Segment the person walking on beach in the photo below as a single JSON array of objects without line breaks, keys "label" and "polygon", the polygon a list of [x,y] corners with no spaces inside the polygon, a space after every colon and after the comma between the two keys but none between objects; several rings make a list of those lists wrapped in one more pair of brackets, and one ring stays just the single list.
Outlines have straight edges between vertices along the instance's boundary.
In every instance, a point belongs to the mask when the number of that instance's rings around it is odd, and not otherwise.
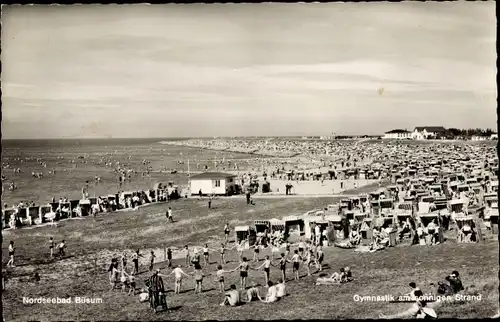
[{"label": "person walking on beach", "polygon": [[7,267],[15,267],[14,262],[14,254],[15,250],[14,245],[14,241],[10,241],[9,248],[8,246],[9,256],[10,258],[7,264]]}]

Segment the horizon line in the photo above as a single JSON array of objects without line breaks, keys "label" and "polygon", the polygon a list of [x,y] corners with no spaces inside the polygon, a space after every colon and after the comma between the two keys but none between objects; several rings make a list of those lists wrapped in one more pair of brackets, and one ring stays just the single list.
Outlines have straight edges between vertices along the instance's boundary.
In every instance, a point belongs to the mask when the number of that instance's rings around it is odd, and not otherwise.
[{"label": "horizon line", "polygon": [[226,138],[264,138],[268,137],[279,138],[293,138],[306,137],[310,138],[331,137],[360,137],[364,136],[371,137],[376,137],[383,136],[383,134],[371,135],[366,134],[352,135],[348,135],[344,134],[342,135],[262,135],[254,136],[250,135],[234,136],[181,136],[159,137],[76,137],[72,138],[64,137],[51,137],[39,138],[41,137],[33,138],[1,138],[1,141],[11,141],[16,140],[20,141],[25,140],[92,140],[115,139],[130,140],[153,139],[157,140],[180,139],[203,139]]}]

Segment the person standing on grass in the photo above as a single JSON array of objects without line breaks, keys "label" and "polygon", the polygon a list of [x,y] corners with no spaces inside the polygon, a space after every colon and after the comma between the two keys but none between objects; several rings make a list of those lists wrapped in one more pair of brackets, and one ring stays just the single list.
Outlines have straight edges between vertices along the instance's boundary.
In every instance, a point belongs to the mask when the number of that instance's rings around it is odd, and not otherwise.
[{"label": "person standing on grass", "polygon": [[121,257],[122,269],[125,270],[127,262],[126,255],[124,252]]},{"label": "person standing on grass", "polygon": [[215,281],[219,283],[219,292],[222,293],[225,291],[225,284],[224,273],[228,273],[232,271],[225,271],[222,266],[223,265],[218,265],[217,268],[216,275],[216,279]]},{"label": "person standing on grass", "polygon": [[139,272],[139,257],[143,257],[140,253],[139,248],[133,255],[132,260],[134,264],[134,269],[132,274],[135,275],[137,275]]},{"label": "person standing on grass", "polygon": [[208,209],[211,209],[212,202],[212,198],[214,197],[210,196],[208,200]]},{"label": "person standing on grass", "polygon": [[7,264],[7,267],[15,267],[14,262],[14,256],[15,250],[14,245],[14,241],[10,241],[9,248],[8,246],[9,256],[9,260]]},{"label": "person standing on grass", "polygon": [[236,249],[239,255],[239,257],[238,255],[240,261],[241,261],[243,257],[243,253],[245,249],[244,245],[244,241],[242,241],[234,246]]},{"label": "person standing on grass", "polygon": [[55,241],[54,243],[53,237],[50,237],[48,242],[45,245],[49,244],[50,256],[52,258],[54,257],[54,253]]},{"label": "person standing on grass", "polygon": [[252,261],[255,262],[259,262],[260,258],[259,260],[259,255],[261,246],[256,244],[256,245],[251,246],[254,248],[254,252]]},{"label": "person standing on grass", "polygon": [[59,253],[59,254],[62,259],[65,255],[65,249],[66,247],[65,240],[61,240],[63,241],[58,245]]},{"label": "person standing on grass", "polygon": [[209,251],[208,244],[205,244],[204,248],[203,248],[204,264],[205,268],[209,263]]},{"label": "person standing on grass", "polygon": [[170,206],[167,211],[167,218],[170,223],[173,223],[173,218],[172,209]]},{"label": "person standing on grass", "polygon": [[285,256],[289,256],[288,255],[290,252],[291,245],[289,241],[286,241],[285,246]]},{"label": "person standing on grass", "polygon": [[159,273],[160,269],[157,269],[150,278],[149,281],[150,296],[151,306],[153,307],[155,314],[157,311],[157,307],[161,305],[163,309],[168,311],[168,307],[166,301],[165,294],[165,290],[163,280]]},{"label": "person standing on grass", "polygon": [[159,275],[161,276],[168,277],[173,274],[175,275],[175,279],[174,294],[180,294],[180,292],[182,284],[182,276],[191,277],[183,271],[178,264],[171,273],[165,276],[163,275]]},{"label": "person standing on grass", "polygon": [[307,272],[307,276],[311,276],[310,269],[311,264],[315,262],[315,260],[313,257],[313,250],[308,250],[310,251],[307,251],[305,260],[304,261],[304,265],[306,266]]},{"label": "person standing on grass", "polygon": [[275,254],[279,254],[280,253],[280,249],[277,245],[273,244],[271,246],[271,260],[274,260],[274,256]]},{"label": "person standing on grass", "polygon": [[154,262],[156,257],[153,250],[151,250],[150,259],[150,263],[149,270],[150,272],[153,271]]},{"label": "person standing on grass", "polygon": [[197,248],[194,249],[196,250],[194,250],[191,262],[193,265],[195,269],[201,269],[201,262],[199,253]]},{"label": "person standing on grass", "polygon": [[243,257],[242,260],[238,266],[233,270],[232,269],[233,272],[239,269],[240,271],[240,276],[241,290],[245,290],[246,288],[246,280],[248,276],[249,265],[246,257]]},{"label": "person standing on grass", "polygon": [[299,269],[300,265],[301,257],[299,254],[298,250],[295,250],[291,260],[293,266],[292,266],[295,280],[299,280]]},{"label": "person standing on grass", "polygon": [[324,259],[324,255],[323,251],[322,246],[318,246],[320,247],[317,247],[316,261],[316,265],[319,272],[323,271],[322,270],[322,264]]},{"label": "person standing on grass", "polygon": [[167,254],[168,268],[171,268],[172,266],[172,250],[168,247],[166,252]]},{"label": "person standing on grass", "polygon": [[118,267],[118,263],[116,258],[111,259],[111,263],[108,270],[111,289],[112,291],[115,287],[118,279],[118,272],[119,274]]},{"label": "person standing on grass", "polygon": [[[298,253],[302,256],[304,252],[304,243],[301,239],[298,244]],[[297,251],[294,252],[297,253]]]},{"label": "person standing on grass", "polygon": [[226,223],[224,227],[225,242],[227,245],[228,241],[230,232],[229,226],[229,223]]},{"label": "person standing on grass", "polygon": [[224,243],[221,243],[220,253],[221,259],[221,264],[226,264],[225,258],[225,254],[226,248]]},{"label": "person standing on grass", "polygon": [[135,295],[136,288],[136,284],[134,276],[130,274],[128,274],[128,276],[129,290],[127,295],[131,295],[129,294]]},{"label": "person standing on grass", "polygon": [[283,279],[283,283],[287,282],[286,281],[286,263],[291,261],[289,259],[285,257],[285,253],[281,253],[280,264],[281,278]]},{"label": "person standing on grass", "polygon": [[270,276],[270,267],[273,266],[274,266],[269,258],[269,257],[267,254],[266,256],[263,264],[256,269],[258,270],[264,267],[264,273],[266,285],[269,280]]},{"label": "person standing on grass", "polygon": [[194,293],[197,294],[199,293],[200,295],[202,292],[202,284],[204,276],[204,275],[200,265],[196,266],[194,271],[193,274],[195,278],[195,288]]},{"label": "person standing on grass", "polygon": [[188,246],[189,245],[185,245],[184,251],[185,253],[185,261],[186,267],[192,266],[191,265],[190,260],[191,256]]}]

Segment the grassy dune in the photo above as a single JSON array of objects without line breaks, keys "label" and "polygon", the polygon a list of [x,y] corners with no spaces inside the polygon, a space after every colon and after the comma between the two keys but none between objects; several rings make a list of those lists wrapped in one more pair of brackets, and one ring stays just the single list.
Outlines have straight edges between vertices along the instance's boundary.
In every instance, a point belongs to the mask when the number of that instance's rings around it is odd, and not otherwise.
[{"label": "grassy dune", "polygon": [[[381,302],[361,303],[353,301],[353,295],[380,295],[407,292],[407,284],[415,280],[425,292],[434,290],[428,283],[436,282],[455,269],[460,270],[465,285],[473,287],[482,297],[482,301],[445,305],[437,310],[440,317],[487,317],[496,313],[498,301],[498,243],[491,241],[479,244],[457,245],[452,237],[444,244],[431,247],[398,247],[375,253],[360,254],[350,250],[331,248],[325,250],[325,261],[329,266],[324,273],[329,273],[347,265],[353,269],[356,281],[345,285],[316,287],[314,282],[318,275],[287,283],[289,296],[275,304],[252,303],[235,308],[221,308],[218,304],[222,300],[212,276],[205,278],[203,294],[193,295],[194,281],[188,278],[183,287],[186,292],[175,296],[169,291],[167,300],[173,309],[172,313],[153,313],[147,304],[139,303],[137,297],[127,296],[117,291],[110,291],[106,270],[111,256],[125,249],[156,249],[166,246],[201,245],[207,241],[214,249],[221,237],[223,224],[228,221],[231,226],[252,222],[256,219],[271,218],[300,213],[335,202],[335,198],[305,198],[256,200],[256,206],[246,206],[243,198],[217,199],[212,210],[208,210],[206,200],[189,199],[172,203],[176,222],[172,225],[166,224],[164,215],[167,205],[155,205],[132,212],[115,213],[99,217],[96,221],[89,219],[63,221],[58,228],[44,227],[3,232],[3,262],[7,261],[6,250],[9,239],[15,241],[18,257],[18,267],[9,270],[10,280],[3,295],[4,316],[7,321],[40,320],[189,320],[304,319],[377,318],[379,313],[392,313],[405,308],[409,304],[393,304]],[[22,296],[68,297],[82,296],[102,298],[103,304],[22,304]],[[65,238],[68,242],[68,258],[58,261],[49,260],[47,246],[42,245],[52,236],[58,241]],[[250,271],[249,284],[264,282],[263,272]],[[232,270],[236,265],[236,254],[230,250],[226,267]],[[218,254],[212,250],[211,264],[205,274],[215,271]],[[40,283],[25,281],[36,269],[41,275]],[[226,275],[227,285],[238,282],[238,272]],[[280,273],[275,268],[271,273],[271,279],[276,280]],[[136,279],[140,283],[149,274],[143,273]],[[166,282],[170,291],[173,287],[173,279]],[[157,250],[158,259],[163,260],[163,254]],[[164,263],[158,263],[155,267],[164,267]],[[286,274],[291,278],[291,266]],[[251,251],[247,251],[247,256],[251,258]]]}]

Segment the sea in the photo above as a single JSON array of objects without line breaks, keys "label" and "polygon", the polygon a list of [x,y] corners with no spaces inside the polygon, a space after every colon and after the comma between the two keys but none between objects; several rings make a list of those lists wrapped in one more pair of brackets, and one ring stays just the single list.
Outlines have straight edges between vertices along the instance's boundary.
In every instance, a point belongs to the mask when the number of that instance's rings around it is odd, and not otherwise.
[{"label": "sea", "polygon": [[[81,199],[81,190],[89,180],[89,196],[103,196],[120,191],[132,191],[152,188],[156,183],[166,183],[171,181],[180,187],[186,186],[188,181],[188,172],[193,173],[204,171],[206,166],[208,170],[225,171],[233,170],[235,162],[241,171],[255,166],[255,161],[265,158],[247,154],[163,144],[164,141],[172,141],[180,139],[160,138],[162,139],[96,139],[2,140],[2,177],[2,204],[10,206],[19,204],[19,202],[33,202],[37,205],[44,205],[53,198]],[[119,165],[123,168],[136,170],[129,180],[120,185],[118,174],[112,170]],[[32,172],[44,174],[42,178],[33,177]],[[9,189],[12,182],[18,187],[14,190]],[[21,173],[16,173],[13,169],[20,169]],[[106,166],[110,161],[114,166]],[[148,166],[152,169],[148,174]],[[95,181],[96,176],[101,181]]]}]

